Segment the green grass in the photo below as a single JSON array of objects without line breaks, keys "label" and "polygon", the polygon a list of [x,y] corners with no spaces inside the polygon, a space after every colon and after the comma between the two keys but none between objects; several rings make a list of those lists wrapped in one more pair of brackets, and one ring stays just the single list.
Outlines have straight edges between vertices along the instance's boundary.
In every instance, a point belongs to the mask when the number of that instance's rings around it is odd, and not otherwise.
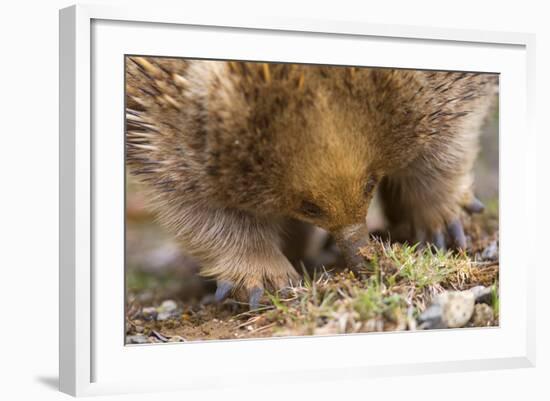
[{"label": "green grass", "polygon": [[383,316],[395,321],[399,315],[403,312],[402,308],[406,305],[404,298],[398,294],[394,294],[388,295],[383,293],[379,287],[375,286],[371,286],[361,290],[352,295],[352,301],[353,308],[358,314],[358,320],[361,322],[365,322],[376,317]]},{"label": "green grass", "polygon": [[392,283],[401,280],[406,280],[420,291],[431,286],[438,286],[451,274],[458,269],[463,261],[460,256],[455,256],[450,252],[446,253],[442,251],[433,252],[429,249],[417,251],[416,246],[402,245],[395,245],[384,248],[386,254],[393,262],[397,266],[398,270],[394,277],[390,277]]}]

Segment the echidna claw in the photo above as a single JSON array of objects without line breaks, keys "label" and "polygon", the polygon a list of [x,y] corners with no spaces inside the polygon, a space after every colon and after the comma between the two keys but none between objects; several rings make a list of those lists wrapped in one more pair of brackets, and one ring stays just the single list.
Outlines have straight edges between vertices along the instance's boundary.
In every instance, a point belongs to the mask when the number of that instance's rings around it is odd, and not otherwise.
[{"label": "echidna claw", "polygon": [[259,308],[259,302],[262,296],[264,291],[263,288],[257,287],[253,287],[248,291],[249,295],[249,306],[250,310],[254,310]]},{"label": "echidna claw", "polygon": [[446,251],[446,245],[445,238],[442,232],[438,231],[433,234],[432,243],[434,247],[438,250]]},{"label": "echidna claw", "polygon": [[475,214],[484,212],[485,206],[480,200],[475,197],[474,196],[468,205],[463,206],[464,210],[470,214]]},{"label": "echidna claw", "polygon": [[214,300],[217,302],[221,302],[227,298],[227,297],[230,293],[234,285],[231,282],[227,281],[221,281],[221,280],[217,282],[217,288],[214,296]]},{"label": "echidna claw", "polygon": [[447,227],[447,229],[451,240],[456,247],[457,248],[462,250],[466,249],[466,240],[463,227],[461,221],[458,219],[454,219]]}]

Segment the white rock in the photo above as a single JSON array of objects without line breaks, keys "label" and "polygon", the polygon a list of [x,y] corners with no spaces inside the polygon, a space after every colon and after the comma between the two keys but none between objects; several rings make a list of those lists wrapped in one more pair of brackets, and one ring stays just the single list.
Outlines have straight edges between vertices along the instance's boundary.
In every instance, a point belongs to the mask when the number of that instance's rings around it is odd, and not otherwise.
[{"label": "white rock", "polygon": [[177,309],[177,305],[175,301],[171,300],[167,300],[163,301],[159,309],[166,312],[171,312],[176,310]]},{"label": "white rock", "polygon": [[465,291],[446,291],[434,297],[430,306],[423,312],[419,318],[420,328],[429,329],[456,328],[463,327],[470,321],[474,310],[476,295],[479,292],[467,290]]},{"label": "white rock", "polygon": [[475,304],[475,296],[473,292],[469,291],[463,291],[459,292],[455,291],[443,292],[438,296],[436,302],[442,307],[442,320],[445,326],[452,328],[457,328],[465,326],[472,316]]}]

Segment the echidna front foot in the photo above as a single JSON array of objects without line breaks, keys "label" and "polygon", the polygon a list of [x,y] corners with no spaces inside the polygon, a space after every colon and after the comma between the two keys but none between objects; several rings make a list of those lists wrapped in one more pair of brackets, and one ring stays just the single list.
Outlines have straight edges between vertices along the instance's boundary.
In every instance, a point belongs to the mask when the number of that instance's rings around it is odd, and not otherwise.
[{"label": "echidna front foot", "polygon": [[[219,303],[223,301],[228,298],[232,291],[236,286],[234,283],[227,281],[222,280],[217,282],[217,288],[214,297],[215,302]],[[247,290],[248,296],[248,302],[250,310],[254,310],[259,308],[261,299],[264,293],[263,288],[255,286]]]},{"label": "echidna front foot", "polygon": [[289,287],[298,283],[300,278],[294,268],[282,253],[266,255],[261,263],[258,259],[258,255],[256,255],[247,262],[242,260],[238,267],[220,270],[220,277],[217,281],[217,288],[214,297],[215,302],[223,302],[226,298],[231,297],[240,301],[248,303],[250,310],[258,309],[262,304],[266,290],[270,292],[277,292]]}]

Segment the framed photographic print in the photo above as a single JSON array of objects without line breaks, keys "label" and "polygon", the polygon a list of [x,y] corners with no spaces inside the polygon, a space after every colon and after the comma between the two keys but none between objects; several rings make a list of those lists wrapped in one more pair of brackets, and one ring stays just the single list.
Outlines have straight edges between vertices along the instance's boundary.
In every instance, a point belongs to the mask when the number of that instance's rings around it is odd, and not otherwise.
[{"label": "framed photographic print", "polygon": [[[531,35],[335,22],[202,16],[142,9],[117,9],[101,6],[73,6],[60,12],[60,237],[60,387],[63,392],[80,395],[229,386],[243,375],[256,382],[350,378],[534,366],[533,252],[524,231],[534,228],[534,133],[530,130],[534,79],[534,39]],[[158,370],[141,370],[144,365],[166,367]]]}]

